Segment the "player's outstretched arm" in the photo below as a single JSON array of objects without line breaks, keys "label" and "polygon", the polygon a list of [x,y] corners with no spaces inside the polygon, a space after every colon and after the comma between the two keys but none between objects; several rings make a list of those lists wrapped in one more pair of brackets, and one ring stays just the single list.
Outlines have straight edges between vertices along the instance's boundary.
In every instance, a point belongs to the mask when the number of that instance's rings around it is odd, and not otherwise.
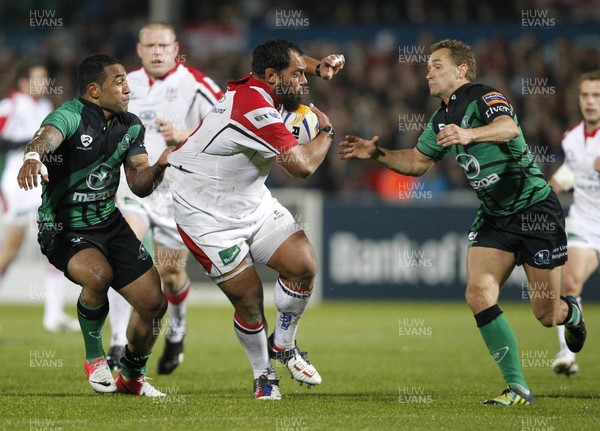
[{"label": "player's outstretched arm", "polygon": [[23,164],[18,173],[17,180],[20,188],[28,190],[38,186],[38,175],[42,175],[42,179],[47,183],[49,180],[47,170],[41,161],[42,157],[58,148],[63,140],[63,134],[55,127],[47,124],[38,130],[31,141],[26,144],[24,149],[25,155]]},{"label": "player's outstretched arm", "polygon": [[[313,174],[321,164],[325,158],[334,139],[328,133],[320,132],[316,137],[304,145],[297,145],[277,157],[277,163],[287,171],[290,175],[295,177],[306,178]],[[311,103],[310,108],[317,116],[320,130],[328,126],[332,127],[331,123],[327,115],[318,109]]]},{"label": "player's outstretched arm", "polygon": [[128,184],[133,193],[140,197],[145,197],[151,194],[160,184],[164,177],[164,173],[168,165],[167,157],[170,152],[173,151],[174,147],[167,147],[163,152],[160,157],[154,165],[149,165],[147,154],[138,154],[128,159],[125,165],[125,173]]},{"label": "player's outstretched arm", "polygon": [[401,150],[391,150],[378,147],[377,144],[379,137],[375,136],[370,140],[352,135],[347,135],[345,140],[340,143],[340,148],[339,152],[341,159],[345,160],[354,158],[363,160],[370,159],[374,160],[386,168],[398,173],[411,176],[420,176],[427,172],[430,167],[434,165],[436,161],[426,156],[416,148]]}]

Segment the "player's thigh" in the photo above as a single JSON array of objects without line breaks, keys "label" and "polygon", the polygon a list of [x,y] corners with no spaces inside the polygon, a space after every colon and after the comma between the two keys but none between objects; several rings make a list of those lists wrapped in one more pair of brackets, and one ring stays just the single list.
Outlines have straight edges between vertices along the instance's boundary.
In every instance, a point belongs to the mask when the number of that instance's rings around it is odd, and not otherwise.
[{"label": "player's thigh", "polygon": [[317,262],[313,247],[303,231],[298,231],[285,239],[276,250],[266,264],[275,270],[282,276],[287,279],[300,278],[310,279],[312,282],[317,270]]},{"label": "player's thigh", "polygon": [[24,241],[27,231],[27,227],[22,225],[5,225],[2,233],[3,237],[0,255],[5,256],[8,264],[16,257]]},{"label": "player's thigh", "polygon": [[566,295],[578,296],[582,293],[583,286],[592,274],[597,270],[599,263],[598,252],[591,248],[582,248],[569,246],[568,251],[568,259],[563,269],[563,278],[562,293]]},{"label": "player's thigh", "polygon": [[466,296],[467,302],[475,314],[497,303],[498,298],[501,287],[508,278],[515,265],[514,253],[494,248],[474,246],[468,249],[467,260],[467,285]]},{"label": "player's thigh", "polygon": [[290,212],[282,205],[274,199],[272,208],[261,221],[259,226],[250,243],[250,250],[255,261],[263,263],[274,269],[285,278],[312,280],[317,270],[316,258],[313,248],[305,234]]}]

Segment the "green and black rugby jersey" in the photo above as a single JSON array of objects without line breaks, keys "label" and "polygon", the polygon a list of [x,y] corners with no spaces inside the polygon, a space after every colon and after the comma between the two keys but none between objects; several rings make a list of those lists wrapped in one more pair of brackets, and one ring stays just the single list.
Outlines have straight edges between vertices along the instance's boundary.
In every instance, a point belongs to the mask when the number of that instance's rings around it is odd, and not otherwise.
[{"label": "green and black rugby jersey", "polygon": [[78,229],[101,226],[115,211],[115,196],[119,183],[121,166],[128,158],[140,154],[146,154],[144,143],[144,128],[139,118],[128,112],[115,116],[108,125],[102,109],[97,105],[82,98],[76,98],[62,105],[46,117],[41,126],[52,125],[62,132],[64,140],[56,150],[43,156],[43,162],[48,167],[49,183],[42,182],[42,203],[38,212],[38,221],[41,229]]},{"label": "green and black rugby jersey", "polygon": [[492,143],[482,142],[444,147],[437,143],[436,137],[446,124],[455,124],[463,128],[475,128],[487,125],[500,115],[509,115],[518,124],[517,116],[507,98],[493,88],[485,85],[468,83],[462,86],[453,93],[447,106],[443,101],[441,106],[432,116],[425,130],[418,139],[417,149],[425,155],[434,159],[442,159],[449,151],[464,170],[471,187],[475,190],[485,212],[492,215],[503,216],[516,213],[545,199],[551,190],[528,148],[522,133],[517,137],[507,143]]}]

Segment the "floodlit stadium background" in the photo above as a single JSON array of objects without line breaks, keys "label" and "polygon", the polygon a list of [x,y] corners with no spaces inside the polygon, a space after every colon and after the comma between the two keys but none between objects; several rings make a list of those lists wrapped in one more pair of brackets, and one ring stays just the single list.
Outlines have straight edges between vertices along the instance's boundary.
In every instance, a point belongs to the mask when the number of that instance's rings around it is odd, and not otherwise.
[{"label": "floodlit stadium background", "polygon": [[[384,147],[411,148],[439,102],[428,95],[425,77],[429,44],[443,38],[461,38],[474,48],[478,63],[478,80],[500,89],[514,105],[530,149],[547,177],[562,163],[561,134],[580,120],[576,95],[577,77],[583,72],[600,68],[600,1],[557,0],[484,2],[461,0],[441,2],[415,0],[329,3],[321,1],[283,2],[258,0],[207,2],[179,0],[40,1],[32,0],[0,2],[0,89],[3,98],[11,86],[11,72],[22,58],[41,60],[50,72],[48,95],[57,106],[75,95],[74,73],[79,60],[98,51],[118,56],[129,71],[140,66],[134,49],[139,28],[148,20],[167,20],[176,26],[181,46],[179,60],[203,71],[225,89],[226,82],[248,73],[251,48],[269,38],[284,38],[294,41],[308,54],[319,59],[328,53],[344,53],[347,67],[331,82],[310,78],[307,98],[330,116],[339,139],[348,132],[368,137],[378,134]],[[309,181],[294,180],[278,168],[273,170],[268,183],[276,195],[293,210],[315,246],[320,262],[320,279],[316,286],[322,298],[427,298],[462,299],[465,279],[464,266],[466,236],[477,204],[459,165],[449,156],[424,177],[416,179],[396,175],[369,162],[341,162],[334,147],[325,163]],[[34,242],[36,226],[32,219],[31,239],[0,291],[0,302],[40,302],[43,288],[43,261]],[[188,263],[196,284],[196,298],[224,299],[201,272],[195,262]],[[526,287],[521,272],[516,272],[502,296],[526,301]],[[587,289],[585,299],[600,299],[600,292]],[[560,199],[567,205],[570,198],[564,194]],[[74,299],[79,289],[71,289]],[[273,276],[265,270],[267,281]]]}]

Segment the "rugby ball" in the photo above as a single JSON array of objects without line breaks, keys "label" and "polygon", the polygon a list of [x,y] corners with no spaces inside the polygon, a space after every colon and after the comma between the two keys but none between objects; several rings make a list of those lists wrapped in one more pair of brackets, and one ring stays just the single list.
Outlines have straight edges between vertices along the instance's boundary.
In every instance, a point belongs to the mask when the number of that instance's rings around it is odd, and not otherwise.
[{"label": "rugby ball", "polygon": [[299,145],[303,145],[315,138],[319,131],[319,123],[316,115],[308,106],[301,104],[295,111],[291,112],[283,111],[282,116],[284,123],[287,128],[298,141]]}]

